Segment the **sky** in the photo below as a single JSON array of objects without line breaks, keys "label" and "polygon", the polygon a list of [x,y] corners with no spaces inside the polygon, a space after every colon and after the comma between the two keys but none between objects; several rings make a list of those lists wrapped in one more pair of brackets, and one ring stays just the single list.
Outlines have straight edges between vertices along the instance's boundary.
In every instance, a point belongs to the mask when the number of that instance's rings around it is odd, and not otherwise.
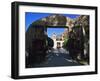
[{"label": "sky", "polygon": [[53,33],[56,33],[56,35],[61,35],[64,31],[65,28],[47,28],[47,33],[48,37],[51,37]]},{"label": "sky", "polygon": [[[25,29],[26,27],[26,32],[28,28],[31,23],[37,20],[48,16],[52,14],[48,13],[36,13],[30,12],[26,12],[25,15],[25,27],[26,25]],[[65,16],[73,19],[79,16],[80,15],[74,14],[61,14]],[[57,13],[56,12],[56,14],[57,14]]]},{"label": "sky", "polygon": [[[37,20],[48,16],[52,14],[48,13],[36,13],[30,12],[26,12],[25,15],[25,20],[26,32],[28,28],[31,23]],[[64,28],[47,28],[47,33],[50,38],[53,33],[60,34],[64,32]],[[73,19],[78,17],[80,15],[76,14],[61,14],[65,16]],[[57,13],[56,12],[56,14],[57,14]]]}]

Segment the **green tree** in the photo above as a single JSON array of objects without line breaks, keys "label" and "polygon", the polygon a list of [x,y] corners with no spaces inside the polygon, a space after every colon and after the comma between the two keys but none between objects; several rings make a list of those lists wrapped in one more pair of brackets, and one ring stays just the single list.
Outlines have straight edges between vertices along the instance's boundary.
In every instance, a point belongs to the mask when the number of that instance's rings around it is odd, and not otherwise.
[{"label": "green tree", "polygon": [[64,40],[63,44],[63,48],[67,49],[67,45],[68,39],[67,36]]},{"label": "green tree", "polygon": [[49,47],[53,47],[54,45],[54,41],[49,37],[47,37],[47,46]]}]

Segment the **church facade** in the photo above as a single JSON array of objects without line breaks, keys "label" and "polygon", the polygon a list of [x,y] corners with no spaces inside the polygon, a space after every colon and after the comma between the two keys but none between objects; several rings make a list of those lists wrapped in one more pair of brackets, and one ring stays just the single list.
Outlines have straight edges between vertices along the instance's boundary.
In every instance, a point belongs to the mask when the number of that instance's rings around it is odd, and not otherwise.
[{"label": "church facade", "polygon": [[53,39],[54,43],[53,49],[54,47],[55,49],[58,48],[62,48],[64,42],[64,38],[63,34],[59,35],[59,36],[54,33],[53,34],[51,38]]}]

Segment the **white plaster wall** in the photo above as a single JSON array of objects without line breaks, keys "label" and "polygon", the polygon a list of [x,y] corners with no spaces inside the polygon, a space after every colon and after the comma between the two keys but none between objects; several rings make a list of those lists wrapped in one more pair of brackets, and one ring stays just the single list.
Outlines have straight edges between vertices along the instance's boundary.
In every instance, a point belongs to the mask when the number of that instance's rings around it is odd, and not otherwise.
[{"label": "white plaster wall", "polygon": [[54,47],[56,50],[57,44],[57,42],[60,42],[61,44],[61,48],[62,46],[64,41],[56,41],[56,39],[53,39],[54,43],[53,49]]}]

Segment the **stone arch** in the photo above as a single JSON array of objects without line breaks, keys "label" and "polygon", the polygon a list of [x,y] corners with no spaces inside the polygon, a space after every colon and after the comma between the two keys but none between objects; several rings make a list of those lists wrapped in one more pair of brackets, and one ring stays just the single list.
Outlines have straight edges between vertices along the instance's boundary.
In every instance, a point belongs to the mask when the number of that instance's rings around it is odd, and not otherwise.
[{"label": "stone arch", "polygon": [[44,18],[42,18],[32,23],[32,25],[36,25],[49,26],[66,26],[67,18],[67,17],[62,15],[56,14],[52,15],[51,15]]},{"label": "stone arch", "polygon": [[36,39],[35,35],[37,34],[36,31],[39,30],[37,31],[41,30],[41,34],[40,32],[39,36],[36,36],[41,38],[44,37],[43,39],[45,39],[45,33],[43,37],[43,34],[46,30],[47,31],[46,27],[44,26],[66,26],[68,19],[67,17],[59,14],[54,14],[49,16],[48,16],[44,18],[42,18],[38,20],[37,20],[31,24],[30,25],[26,32],[26,39],[25,44],[26,42],[25,46],[26,44],[26,51],[29,51],[30,47],[31,49],[32,41],[35,37]]}]

